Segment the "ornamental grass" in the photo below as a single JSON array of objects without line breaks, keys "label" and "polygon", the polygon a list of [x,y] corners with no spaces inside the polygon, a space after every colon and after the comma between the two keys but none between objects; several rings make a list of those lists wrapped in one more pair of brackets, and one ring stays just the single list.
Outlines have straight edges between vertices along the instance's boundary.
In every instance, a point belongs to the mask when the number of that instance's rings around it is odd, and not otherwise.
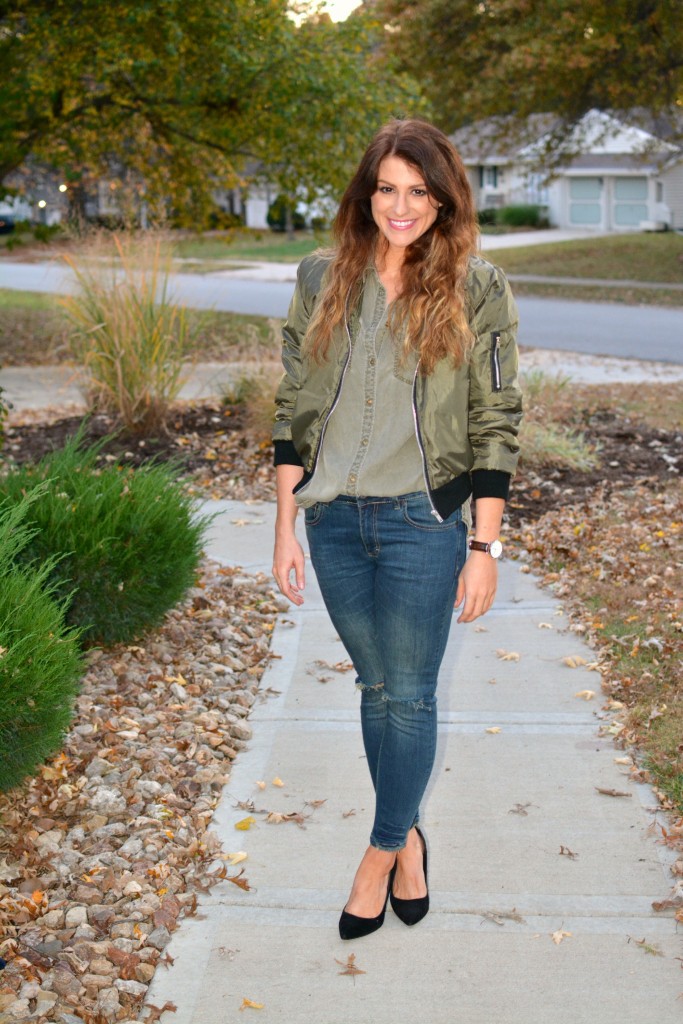
[{"label": "ornamental grass", "polygon": [[196,345],[195,337],[202,329],[202,318],[189,320],[184,309],[172,301],[169,292],[172,257],[171,247],[156,233],[122,233],[113,235],[95,234],[86,242],[79,257],[63,256],[77,280],[78,291],[59,300],[72,330],[69,342],[71,353],[85,370],[85,391],[90,410],[113,413],[127,430],[142,435],[163,429],[171,403],[176,399],[184,382],[183,362]]}]

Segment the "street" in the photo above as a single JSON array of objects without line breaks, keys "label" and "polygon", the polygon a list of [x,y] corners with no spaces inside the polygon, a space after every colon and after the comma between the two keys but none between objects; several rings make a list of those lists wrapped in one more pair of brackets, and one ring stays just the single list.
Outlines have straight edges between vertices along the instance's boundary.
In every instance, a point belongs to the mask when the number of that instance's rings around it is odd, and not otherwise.
[{"label": "street", "polygon": [[[529,297],[520,297],[518,301],[520,316],[519,344],[530,347],[654,361],[683,364],[683,309],[649,306],[635,306]],[[189,307],[277,317],[285,317],[293,289],[293,281],[236,278],[229,272],[203,274],[177,274],[173,276],[172,295]],[[18,263],[0,263],[0,288],[58,293],[71,290],[74,281],[69,270],[57,264],[27,264]]]}]

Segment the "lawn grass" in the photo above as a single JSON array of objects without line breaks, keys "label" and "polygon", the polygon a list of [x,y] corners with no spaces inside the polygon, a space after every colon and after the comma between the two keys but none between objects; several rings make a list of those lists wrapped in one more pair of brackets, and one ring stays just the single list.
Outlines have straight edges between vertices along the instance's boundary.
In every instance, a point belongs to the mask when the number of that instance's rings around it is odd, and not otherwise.
[{"label": "lawn grass", "polygon": [[265,231],[226,232],[223,236],[198,236],[178,240],[173,247],[175,256],[182,258],[259,261],[297,263],[306,255],[318,248],[329,244],[328,236],[305,231],[296,232],[295,238],[290,241],[284,233]]},{"label": "lawn grass", "polygon": [[586,302],[599,302],[623,305],[647,305],[663,307],[683,307],[683,290],[675,289],[632,288],[615,286],[566,285],[562,284],[519,282],[512,280],[511,285],[513,292],[516,296],[525,296],[554,299],[565,299]]},{"label": "lawn grass", "polygon": [[683,284],[683,235],[672,232],[652,233],[623,234],[580,240],[559,242],[487,251],[486,257],[510,274],[519,273],[559,276]]}]

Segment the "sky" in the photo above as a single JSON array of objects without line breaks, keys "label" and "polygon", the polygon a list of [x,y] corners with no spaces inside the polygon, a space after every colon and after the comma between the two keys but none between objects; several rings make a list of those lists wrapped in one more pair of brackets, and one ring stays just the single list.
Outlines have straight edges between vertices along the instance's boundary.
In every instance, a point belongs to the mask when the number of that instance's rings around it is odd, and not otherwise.
[{"label": "sky", "polygon": [[360,6],[360,0],[327,0],[324,6],[334,21],[340,21],[346,19],[353,9]]}]

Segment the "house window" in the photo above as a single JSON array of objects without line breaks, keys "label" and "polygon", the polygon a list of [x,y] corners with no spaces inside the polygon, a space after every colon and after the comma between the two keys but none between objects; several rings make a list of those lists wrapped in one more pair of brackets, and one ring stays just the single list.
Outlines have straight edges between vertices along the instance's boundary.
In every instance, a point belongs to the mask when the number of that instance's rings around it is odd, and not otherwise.
[{"label": "house window", "polygon": [[498,166],[494,165],[490,166],[482,166],[479,167],[480,188],[491,188],[496,189],[498,186]]},{"label": "house window", "polygon": [[656,184],[656,203],[664,203],[664,193],[663,182],[659,181]]}]

